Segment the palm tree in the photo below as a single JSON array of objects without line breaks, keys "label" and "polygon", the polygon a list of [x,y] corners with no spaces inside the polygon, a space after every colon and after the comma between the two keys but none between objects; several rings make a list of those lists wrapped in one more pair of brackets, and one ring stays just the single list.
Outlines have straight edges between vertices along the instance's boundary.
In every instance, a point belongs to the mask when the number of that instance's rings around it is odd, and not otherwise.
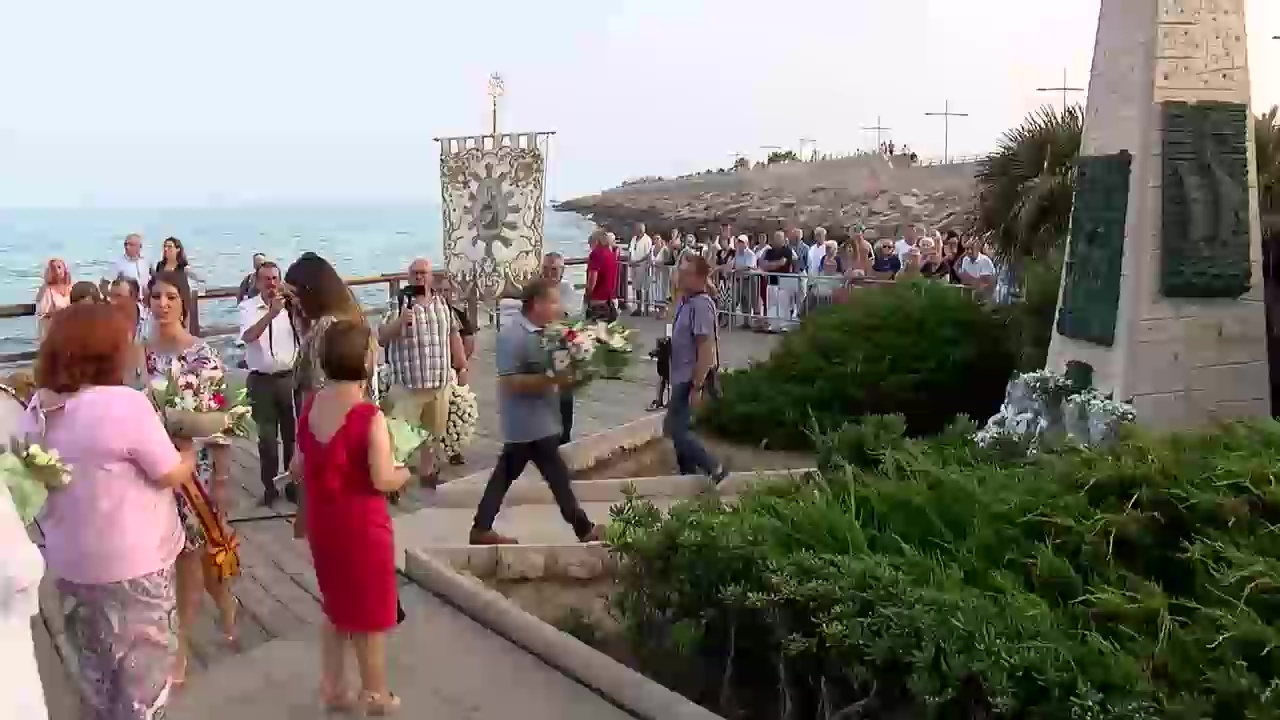
[{"label": "palm tree", "polygon": [[1255,118],[1255,150],[1258,174],[1259,201],[1263,224],[1264,233],[1273,236],[1280,235],[1280,106],[1273,106],[1269,111]]},{"label": "palm tree", "polygon": [[1064,241],[1068,233],[1072,203],[1074,166],[1081,147],[1083,108],[1076,106],[1062,109],[1046,106],[1028,116],[1021,125],[1005,133],[996,150],[980,162],[976,175],[978,190],[975,230],[983,235],[989,233],[992,246],[1000,257],[1016,266],[1021,260],[1047,256]]}]

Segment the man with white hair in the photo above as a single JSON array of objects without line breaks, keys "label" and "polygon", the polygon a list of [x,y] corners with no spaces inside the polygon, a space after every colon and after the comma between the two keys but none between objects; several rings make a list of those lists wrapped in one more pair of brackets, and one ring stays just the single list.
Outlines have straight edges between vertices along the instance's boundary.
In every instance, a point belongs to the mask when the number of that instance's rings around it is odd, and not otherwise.
[{"label": "man with white hair", "polygon": [[[410,285],[403,290],[399,298],[400,310],[378,329],[378,339],[387,349],[387,359],[391,372],[392,388],[388,398],[391,406],[389,415],[425,429],[435,438],[443,438],[447,427],[451,368],[457,373],[459,384],[466,384],[467,359],[456,316],[444,297],[433,290],[433,275],[430,261],[420,257],[411,262],[408,273]],[[438,483],[439,475],[432,446],[424,446],[419,454],[418,472],[423,487],[433,487]]]},{"label": "man with white hair", "polygon": [[819,227],[814,230],[814,244],[809,248],[806,267],[809,275],[814,276],[819,275],[823,259],[827,252],[826,247],[828,232],[825,227]]}]

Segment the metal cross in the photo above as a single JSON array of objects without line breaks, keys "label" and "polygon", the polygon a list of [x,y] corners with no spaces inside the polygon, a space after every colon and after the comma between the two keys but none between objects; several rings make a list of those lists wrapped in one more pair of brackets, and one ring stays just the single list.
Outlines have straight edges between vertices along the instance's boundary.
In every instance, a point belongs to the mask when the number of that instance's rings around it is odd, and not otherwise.
[{"label": "metal cross", "polygon": [[944,118],[944,163],[949,163],[949,121],[950,117],[968,117],[969,113],[954,113],[950,111],[949,100],[944,102],[944,112],[928,112],[924,114],[927,116],[940,116]]},{"label": "metal cross", "polygon": [[877,116],[877,122],[875,127],[868,127],[864,126],[861,128],[865,131],[875,131],[877,136],[876,143],[877,151],[882,146],[882,132],[891,130],[891,128],[882,126],[881,116]]},{"label": "metal cross", "polygon": [[1061,87],[1044,87],[1036,88],[1038,92],[1062,92],[1063,109],[1064,114],[1068,106],[1068,92],[1085,92],[1085,88],[1071,87],[1067,85],[1067,71],[1064,67],[1063,74],[1063,81]]}]

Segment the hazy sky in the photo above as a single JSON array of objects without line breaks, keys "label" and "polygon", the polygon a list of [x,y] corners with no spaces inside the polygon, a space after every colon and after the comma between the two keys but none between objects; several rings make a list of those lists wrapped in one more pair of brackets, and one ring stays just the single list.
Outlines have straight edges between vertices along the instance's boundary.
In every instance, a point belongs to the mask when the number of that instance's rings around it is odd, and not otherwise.
[{"label": "hazy sky", "polygon": [[[508,130],[555,130],[548,195],[558,199],[589,192],[632,176],[677,173],[731,164],[734,151],[761,154],[761,145],[795,146],[801,137],[815,138],[821,151],[847,152],[873,145],[874,135],[859,129],[881,118],[895,141],[928,156],[942,155],[942,120],[923,116],[951,99],[953,109],[971,114],[952,123],[951,154],[981,153],[1030,109],[1061,96],[1035,92],[1036,86],[1060,84],[1064,65],[1071,85],[1086,84],[1099,0],[509,0],[434,2],[423,0],[227,0],[211,3],[136,0],[0,0],[0,206],[139,206],[436,200],[439,154],[433,136],[484,132],[488,124],[487,76],[498,69],[507,79],[499,126]],[[1248,0],[1255,107],[1280,103],[1280,16],[1280,0]]]}]

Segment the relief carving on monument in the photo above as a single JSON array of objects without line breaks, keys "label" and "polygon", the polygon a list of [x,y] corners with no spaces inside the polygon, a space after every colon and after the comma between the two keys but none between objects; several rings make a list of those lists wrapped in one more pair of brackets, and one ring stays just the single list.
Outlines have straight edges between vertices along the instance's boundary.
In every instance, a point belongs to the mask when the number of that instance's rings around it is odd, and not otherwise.
[{"label": "relief carving on monument", "polygon": [[1164,130],[1162,160],[1163,201],[1162,208],[1161,278],[1163,294],[1167,297],[1198,298],[1237,298],[1249,290],[1251,280],[1248,171],[1248,110],[1245,104],[1208,102],[1194,104],[1167,102],[1161,104]]},{"label": "relief carving on monument", "polygon": [[1069,250],[1065,268],[1062,300],[1057,321],[1057,332],[1064,336],[1108,347],[1114,343],[1120,295],[1121,278],[1132,156],[1126,151],[1110,155],[1080,157],[1077,162]]},{"label": "relief carving on monument", "polygon": [[1246,87],[1245,57],[1246,45],[1243,0],[1161,0],[1158,19],[1159,46],[1156,69],[1156,88],[1166,90],[1239,90]]}]

